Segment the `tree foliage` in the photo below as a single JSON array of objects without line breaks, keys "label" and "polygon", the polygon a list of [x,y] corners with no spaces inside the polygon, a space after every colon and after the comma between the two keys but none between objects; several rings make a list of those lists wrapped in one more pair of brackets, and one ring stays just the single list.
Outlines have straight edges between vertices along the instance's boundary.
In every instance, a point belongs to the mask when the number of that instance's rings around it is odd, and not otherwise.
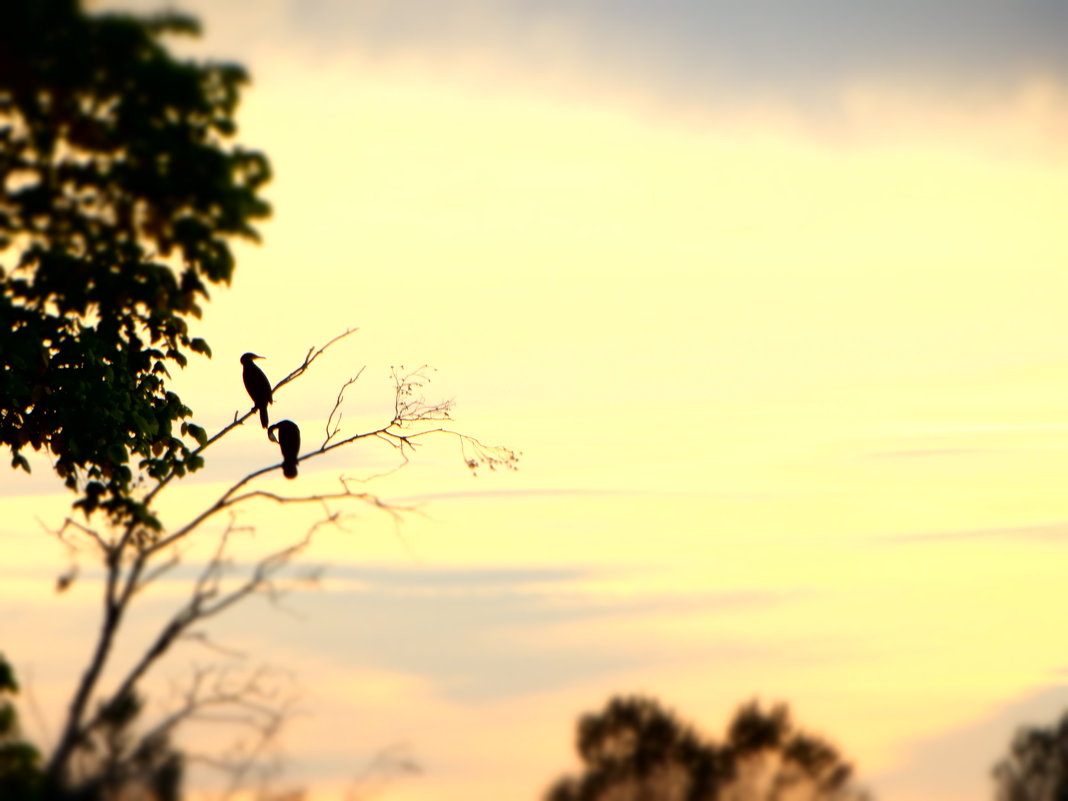
[{"label": "tree foliage", "polygon": [[103,710],[101,726],[93,732],[93,740],[82,751],[75,777],[63,787],[48,787],[40,754],[36,747],[22,739],[15,705],[6,697],[17,695],[19,688],[10,665],[0,654],[0,799],[7,801],[109,801],[113,799],[143,798],[158,801],[180,801],[184,758],[171,747],[167,730],[157,731],[146,737],[138,737],[133,729],[143,706],[142,699],[134,693],[127,694]]},{"label": "tree foliage", "polygon": [[639,696],[612,698],[602,711],[584,715],[579,722],[576,747],[585,768],[581,775],[559,779],[546,794],[547,801],[861,801],[869,797],[853,783],[851,765],[845,762],[835,747],[824,740],[795,729],[786,706],[778,705],[766,711],[755,702],[741,706],[732,721],[723,744],[707,739],[653,699]]},{"label": "tree foliage", "polygon": [[37,798],[42,784],[42,769],[40,753],[34,746],[22,739],[19,727],[17,711],[11,699],[20,691],[13,670],[2,654],[0,654],[0,797],[6,801],[30,801]]},{"label": "tree foliage", "polygon": [[266,216],[269,209],[258,193],[271,174],[265,156],[227,143],[235,131],[234,115],[246,74],[237,64],[180,62],[162,44],[164,34],[197,34],[196,20],[173,13],[146,20],[124,15],[87,15],[75,0],[10,0],[0,25],[0,288],[0,443],[11,450],[13,465],[29,470],[25,449],[48,449],[55,469],[87,514],[101,507],[115,521],[159,525],[131,488],[138,471],[159,478],[198,469],[204,430],[184,421],[192,413],[164,383],[170,367],[185,366],[191,353],[211,354],[206,342],[191,335],[187,320],[199,316],[209,283],[228,283],[235,265],[229,242],[235,237],[257,238],[251,221]]},{"label": "tree foliage", "polygon": [[1010,745],[1008,755],[998,762],[993,769],[997,801],[1068,801],[1068,712],[1065,712],[1059,721],[1046,727],[1023,727],[1016,732]]},{"label": "tree foliage", "polygon": [[144,703],[138,693],[131,691],[116,698],[101,710],[100,725],[91,733],[91,737],[79,751],[77,763],[66,785],[62,790],[62,795],[84,801],[107,801],[114,798],[142,798],[157,801],[180,801],[185,760],[171,745],[168,731],[154,731],[143,737],[136,729]]}]

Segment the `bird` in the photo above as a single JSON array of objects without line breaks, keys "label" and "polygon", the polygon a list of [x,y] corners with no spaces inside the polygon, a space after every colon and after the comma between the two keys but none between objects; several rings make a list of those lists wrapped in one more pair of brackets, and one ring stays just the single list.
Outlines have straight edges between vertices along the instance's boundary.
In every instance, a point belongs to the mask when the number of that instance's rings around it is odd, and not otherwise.
[{"label": "bird", "polygon": [[[297,476],[298,455],[300,447],[300,432],[297,424],[287,419],[278,422],[268,428],[268,437],[272,442],[276,442],[280,445],[283,461],[282,466],[284,477],[291,479]],[[277,430],[277,439],[274,437]]]},{"label": "bird", "polygon": [[244,385],[259,412],[260,420],[263,428],[267,430],[269,423],[267,405],[273,402],[273,395],[271,385],[263,371],[253,363],[253,360],[265,358],[252,353],[246,353],[241,356],[240,361],[243,366],[243,379]]}]

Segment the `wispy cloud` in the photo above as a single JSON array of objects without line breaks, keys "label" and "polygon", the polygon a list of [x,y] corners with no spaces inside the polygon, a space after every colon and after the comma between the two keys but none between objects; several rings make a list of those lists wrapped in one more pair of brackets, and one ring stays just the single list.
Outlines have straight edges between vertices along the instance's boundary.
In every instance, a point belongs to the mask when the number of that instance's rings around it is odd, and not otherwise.
[{"label": "wispy cloud", "polygon": [[1006,539],[1049,542],[1059,542],[1068,538],[1068,522],[1020,526],[1011,526],[924,533],[892,535],[876,538],[877,541],[895,543],[920,543],[998,539]]},{"label": "wispy cloud", "polygon": [[506,501],[521,498],[592,498],[596,497],[677,496],[688,495],[706,497],[708,493],[696,493],[651,491],[636,489],[547,488],[468,490],[462,490],[445,492],[425,493],[404,496],[393,499],[396,503],[403,504],[419,503],[431,501],[477,499]]},{"label": "wispy cloud", "polygon": [[894,460],[899,459],[923,459],[953,457],[963,457],[994,452],[994,449],[960,448],[917,448],[879,451],[869,454],[869,458]]},{"label": "wispy cloud", "polygon": [[[298,618],[275,617],[261,629],[271,632],[272,642],[283,637],[288,647],[354,668],[384,670],[425,677],[446,697],[468,701],[480,701],[562,687],[579,681],[651,665],[693,658],[696,650],[711,658],[768,659],[767,645],[741,637],[717,637],[704,645],[673,643],[651,621],[709,614],[740,614],[807,598],[807,590],[750,590],[698,592],[646,591],[612,592],[590,583],[619,577],[618,573],[580,568],[403,568],[336,565],[327,568],[322,591],[301,594],[286,604],[300,613]],[[227,643],[249,635],[248,619],[220,620],[213,636]],[[605,629],[627,631],[627,636],[611,637]],[[574,634],[592,625],[588,638]]]}]

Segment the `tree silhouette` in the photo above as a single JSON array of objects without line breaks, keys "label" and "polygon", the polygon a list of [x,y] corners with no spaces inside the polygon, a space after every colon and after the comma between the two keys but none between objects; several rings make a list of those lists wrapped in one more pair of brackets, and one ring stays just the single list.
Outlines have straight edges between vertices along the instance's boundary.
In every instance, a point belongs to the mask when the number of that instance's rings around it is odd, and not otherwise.
[{"label": "tree silhouette", "polygon": [[75,788],[52,788],[45,791],[44,774],[39,750],[21,738],[16,708],[3,696],[17,694],[19,689],[10,665],[0,653],[0,797],[6,801],[36,801],[41,798],[58,801],[109,801],[115,798],[143,798],[158,801],[178,801],[181,796],[181,782],[184,764],[182,756],[171,747],[167,730],[157,731],[149,738],[137,738],[132,725],[141,711],[142,701],[135,693],[116,700],[104,714],[102,724],[93,734],[94,742],[80,754],[82,761],[78,771],[86,778]]},{"label": "tree silhouette", "polygon": [[1065,712],[1059,721],[1047,727],[1022,727],[1015,734],[1011,742],[1008,755],[998,762],[993,769],[997,801],[1068,801],[1068,712]]},{"label": "tree silhouette", "polygon": [[[388,446],[401,468],[427,436],[454,437],[466,467],[514,467],[518,456],[449,428],[451,403],[424,400],[430,368],[393,369],[393,411],[369,430],[341,433],[343,393],[365,372],[362,367],[340,385],[320,447],[279,461],[276,447],[202,510],[179,509],[182,519],[162,520],[157,501],[172,483],[203,465],[206,451],[256,412],[235,412],[232,421],[210,436],[169,386],[169,367],[187,365],[190,352],[212,355],[206,342],[190,335],[189,317],[199,317],[209,284],[228,283],[235,265],[229,244],[234,237],[257,238],[251,222],[269,213],[258,192],[271,173],[264,155],[229,144],[244,71],[237,65],[177,61],[162,45],[164,34],[196,34],[196,20],[171,13],[149,19],[115,14],[87,15],[75,0],[13,0],[4,7],[0,31],[0,443],[11,451],[13,468],[30,469],[25,449],[45,450],[62,482],[75,493],[75,511],[53,533],[72,550],[95,555],[103,569],[100,626],[47,760],[15,736],[13,707],[5,700],[0,715],[0,798],[20,798],[10,787],[43,799],[177,798],[184,759],[169,743],[175,728],[207,710],[237,724],[260,744],[273,737],[288,711],[272,672],[257,666],[236,678],[225,670],[197,667],[175,706],[149,719],[139,689],[148,673],[182,640],[207,641],[201,625],[255,593],[274,598],[295,580],[283,571],[324,525],[342,525],[341,504],[365,503],[397,520],[408,510],[382,500],[361,481],[342,478],[334,492],[300,493],[298,480],[284,496],[257,484],[263,477],[360,442]],[[190,580],[188,596],[160,621],[143,652],[105,676],[131,607],[148,586],[180,564],[184,545],[206,525],[221,520],[212,554]],[[252,562],[242,577],[228,558],[227,547],[251,528],[237,524],[235,513],[255,504],[305,504],[322,512],[303,534]],[[255,747],[210,758],[238,785],[249,777]],[[304,376],[326,350],[356,331],[351,329],[316,348],[269,390],[273,396]],[[0,660],[0,694],[14,692],[14,679]],[[61,592],[77,577],[72,570],[56,583]]]},{"label": "tree silhouette", "polygon": [[38,797],[43,777],[40,753],[33,745],[23,740],[19,727],[17,711],[9,696],[14,697],[19,690],[12,667],[0,653],[0,797],[8,801],[30,801]]},{"label": "tree silhouette", "polygon": [[246,74],[237,64],[202,64],[175,60],[161,42],[165,34],[197,34],[199,25],[191,17],[169,13],[148,20],[116,14],[86,15],[75,0],[12,0],[5,4],[0,32],[0,349],[0,442],[12,451],[12,464],[30,470],[24,449],[48,450],[56,472],[77,495],[75,505],[90,513],[101,506],[115,522],[159,526],[131,485],[137,471],[155,478],[195,470],[203,464],[196,451],[204,430],[183,422],[192,413],[164,383],[171,366],[186,366],[190,353],[211,354],[206,341],[190,336],[187,318],[198,317],[210,283],[229,283],[234,265],[229,241],[235,237],[258,238],[251,222],[270,211],[258,193],[271,174],[265,156],[227,143],[236,130],[234,115]]},{"label": "tree silhouette", "polygon": [[852,782],[852,769],[833,746],[820,738],[795,730],[786,707],[780,704],[765,712],[755,701],[741,707],[732,721],[723,744],[701,737],[693,728],[649,697],[632,696],[612,698],[601,712],[583,715],[578,725],[577,750],[585,768],[580,776],[560,778],[546,794],[547,801],[861,801],[869,797]]}]

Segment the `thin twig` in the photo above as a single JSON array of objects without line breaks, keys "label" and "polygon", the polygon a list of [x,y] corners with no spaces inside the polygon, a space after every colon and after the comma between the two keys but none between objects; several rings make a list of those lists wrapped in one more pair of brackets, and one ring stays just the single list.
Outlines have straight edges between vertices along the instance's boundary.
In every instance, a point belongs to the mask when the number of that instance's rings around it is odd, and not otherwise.
[{"label": "thin twig", "polygon": [[[326,432],[326,436],[320,449],[325,447],[336,434],[340,432],[340,426],[342,414],[340,407],[342,403],[345,390],[359,379],[366,368],[362,366],[356,375],[347,380],[340,388],[334,406],[329,415],[325,426]],[[338,416],[337,422],[332,425],[335,412]]]}]

